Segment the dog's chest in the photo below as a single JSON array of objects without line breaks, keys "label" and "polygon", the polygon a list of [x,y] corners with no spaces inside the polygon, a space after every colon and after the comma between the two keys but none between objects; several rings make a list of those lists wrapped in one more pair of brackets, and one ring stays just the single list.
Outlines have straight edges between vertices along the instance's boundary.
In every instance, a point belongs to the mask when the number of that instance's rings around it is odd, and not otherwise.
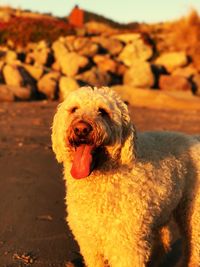
[{"label": "dog's chest", "polygon": [[139,222],[145,211],[146,203],[146,199],[140,197],[140,190],[130,181],[121,182],[121,178],[110,179],[109,183],[105,182],[81,186],[73,185],[69,186],[67,198],[68,220],[72,230],[78,228],[84,230],[89,229],[90,233],[104,231],[111,229],[124,227],[131,221]]}]

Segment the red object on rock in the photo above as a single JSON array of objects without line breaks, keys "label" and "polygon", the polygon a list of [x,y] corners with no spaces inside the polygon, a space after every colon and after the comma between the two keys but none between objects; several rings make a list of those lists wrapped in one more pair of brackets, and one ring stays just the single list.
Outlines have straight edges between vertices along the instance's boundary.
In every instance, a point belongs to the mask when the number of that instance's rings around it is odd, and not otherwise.
[{"label": "red object on rock", "polygon": [[84,11],[81,9],[76,5],[71,12],[68,19],[69,19],[69,22],[72,26],[77,27],[82,27],[84,23]]}]

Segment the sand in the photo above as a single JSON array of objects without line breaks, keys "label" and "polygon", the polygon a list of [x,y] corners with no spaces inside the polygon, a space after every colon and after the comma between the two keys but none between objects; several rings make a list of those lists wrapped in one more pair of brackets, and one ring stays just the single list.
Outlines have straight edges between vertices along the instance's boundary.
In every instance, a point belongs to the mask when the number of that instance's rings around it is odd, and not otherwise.
[{"label": "sand", "polygon": [[[27,264],[34,267],[64,267],[67,261],[77,258],[78,248],[65,222],[66,212],[65,214],[64,199],[65,193],[64,184],[62,178],[62,167],[56,161],[52,152],[50,139],[52,118],[58,103],[54,102],[23,102],[19,103],[1,103],[0,106],[0,266],[12,267],[27,266]],[[134,120],[136,125],[139,130],[169,130],[182,131],[191,134],[196,133],[200,133],[200,113],[198,108],[186,108],[179,109],[175,108],[157,107],[138,105],[134,107],[130,106],[131,115]],[[173,257],[178,257],[179,251],[179,244],[178,244],[163,266],[173,266]]]}]

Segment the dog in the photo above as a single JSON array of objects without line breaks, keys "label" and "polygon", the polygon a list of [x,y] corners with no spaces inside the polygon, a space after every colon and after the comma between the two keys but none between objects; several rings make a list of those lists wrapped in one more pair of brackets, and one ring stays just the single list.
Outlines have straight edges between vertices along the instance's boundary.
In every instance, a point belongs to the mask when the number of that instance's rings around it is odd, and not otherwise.
[{"label": "dog", "polygon": [[69,94],[64,102],[60,104],[54,117],[52,129],[52,146],[58,161],[63,163],[64,169],[64,178],[67,190],[66,201],[68,215],[67,221],[80,247],[86,266],[91,267],[143,267],[148,266],[161,232],[172,218],[176,221],[183,239],[184,256],[179,266],[200,267],[200,137],[172,132],[150,132],[138,133],[131,121],[127,106],[114,91],[107,87],[97,88],[83,87]]}]

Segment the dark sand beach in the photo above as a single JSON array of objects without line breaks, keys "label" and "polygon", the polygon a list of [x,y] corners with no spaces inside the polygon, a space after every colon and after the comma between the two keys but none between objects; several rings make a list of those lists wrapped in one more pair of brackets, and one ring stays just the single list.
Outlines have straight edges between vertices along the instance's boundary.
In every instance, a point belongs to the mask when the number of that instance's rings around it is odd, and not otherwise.
[{"label": "dark sand beach", "polygon": [[[68,261],[78,257],[78,248],[66,224],[65,220],[66,214],[64,204],[65,191],[62,176],[62,167],[56,161],[51,148],[51,138],[50,140],[52,119],[56,109],[57,102],[21,102],[17,103],[1,103],[0,108],[0,266],[5,267],[19,267],[29,265],[35,267],[63,267]],[[199,111],[190,109],[181,110],[173,109],[157,109],[145,107],[130,107],[131,115],[138,130],[167,130],[180,131],[192,134],[200,133],[200,120]],[[168,263],[162,266],[173,266],[173,261],[169,256]],[[176,248],[172,256],[176,258],[179,248]]]}]

